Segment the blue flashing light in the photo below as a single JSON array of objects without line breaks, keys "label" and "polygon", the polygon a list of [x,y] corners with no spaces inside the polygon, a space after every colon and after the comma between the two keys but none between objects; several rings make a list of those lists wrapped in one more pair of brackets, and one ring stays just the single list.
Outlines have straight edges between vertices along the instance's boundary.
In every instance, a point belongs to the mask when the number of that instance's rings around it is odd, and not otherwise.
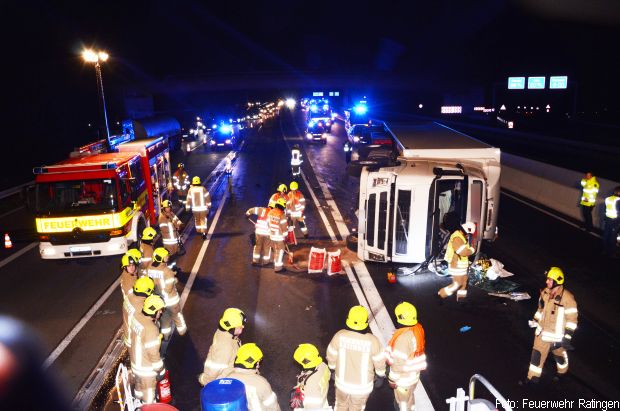
[{"label": "blue flashing light", "polygon": [[218,125],[217,124],[213,124],[212,127],[212,129],[217,129],[218,127]]},{"label": "blue flashing light", "polygon": [[367,113],[367,107],[364,105],[356,105],[354,108],[354,112],[359,115],[362,115]]},{"label": "blue flashing light", "polygon": [[328,104],[324,104],[323,106],[323,110],[329,110],[329,106]]},{"label": "blue flashing light", "polygon": [[316,124],[315,122],[311,120],[311,121],[308,122],[308,127],[314,127],[315,123]]},{"label": "blue flashing light", "polygon": [[318,110],[318,106],[316,104],[312,104],[310,108],[312,112],[317,112]]},{"label": "blue flashing light", "polygon": [[223,133],[232,133],[232,127],[230,125],[222,124],[220,127],[220,131]]}]

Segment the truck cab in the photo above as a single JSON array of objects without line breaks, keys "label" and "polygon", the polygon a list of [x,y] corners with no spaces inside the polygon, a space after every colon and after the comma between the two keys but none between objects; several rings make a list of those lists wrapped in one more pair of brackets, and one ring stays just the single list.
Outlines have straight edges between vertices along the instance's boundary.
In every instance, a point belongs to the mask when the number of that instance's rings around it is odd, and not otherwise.
[{"label": "truck cab", "polygon": [[482,239],[495,240],[497,233],[497,215],[499,195],[500,150],[442,125],[438,123],[403,124],[385,127],[393,138],[398,150],[397,161],[363,166],[360,177],[360,189],[358,231],[358,255],[361,259],[373,261],[409,263],[420,263],[442,251],[447,233],[442,228],[443,217],[448,213],[457,213],[462,223],[470,221],[475,223],[477,228],[471,243],[478,249]]}]

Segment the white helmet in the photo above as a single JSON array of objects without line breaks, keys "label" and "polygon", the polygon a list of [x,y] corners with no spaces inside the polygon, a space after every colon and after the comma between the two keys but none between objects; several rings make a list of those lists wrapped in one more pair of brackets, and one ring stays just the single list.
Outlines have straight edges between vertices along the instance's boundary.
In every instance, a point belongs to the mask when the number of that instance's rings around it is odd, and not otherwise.
[{"label": "white helmet", "polygon": [[464,222],[466,223],[462,224],[462,227],[465,232],[469,234],[474,234],[476,230],[476,226],[475,223],[471,222]]}]

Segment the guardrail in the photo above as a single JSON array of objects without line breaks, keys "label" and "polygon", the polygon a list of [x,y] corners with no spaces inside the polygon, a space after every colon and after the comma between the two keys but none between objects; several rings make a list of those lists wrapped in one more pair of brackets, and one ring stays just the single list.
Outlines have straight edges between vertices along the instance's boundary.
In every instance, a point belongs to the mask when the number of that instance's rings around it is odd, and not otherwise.
[{"label": "guardrail", "polygon": [[3,198],[9,197],[22,192],[23,189],[28,187],[34,185],[34,181],[30,181],[30,182],[14,187],[1,191],[0,192],[0,199],[5,199]]},{"label": "guardrail", "polygon": [[[580,183],[584,173],[551,165],[506,153],[502,153],[501,157],[502,169],[500,183],[502,187],[578,221],[582,220],[580,205],[582,191]],[[593,225],[603,230],[603,224],[605,211],[604,199],[612,193],[614,187],[620,186],[619,182],[597,177],[600,187],[593,213]]]}]

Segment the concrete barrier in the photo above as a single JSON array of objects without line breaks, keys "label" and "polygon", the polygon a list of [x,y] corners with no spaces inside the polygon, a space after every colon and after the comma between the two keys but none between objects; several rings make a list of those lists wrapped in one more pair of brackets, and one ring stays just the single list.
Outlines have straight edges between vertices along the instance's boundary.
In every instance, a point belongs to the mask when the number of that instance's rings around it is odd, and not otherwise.
[{"label": "concrete barrier", "polygon": [[[502,152],[501,160],[502,164],[502,170],[500,182],[501,187],[552,209],[566,216],[582,221],[581,211],[579,205],[581,198],[581,189],[580,182],[584,175],[584,171],[574,171]],[[602,230],[605,211],[604,198],[611,195],[614,187],[620,186],[618,182],[597,177],[600,187],[595,208],[593,212],[593,224]]]}]

